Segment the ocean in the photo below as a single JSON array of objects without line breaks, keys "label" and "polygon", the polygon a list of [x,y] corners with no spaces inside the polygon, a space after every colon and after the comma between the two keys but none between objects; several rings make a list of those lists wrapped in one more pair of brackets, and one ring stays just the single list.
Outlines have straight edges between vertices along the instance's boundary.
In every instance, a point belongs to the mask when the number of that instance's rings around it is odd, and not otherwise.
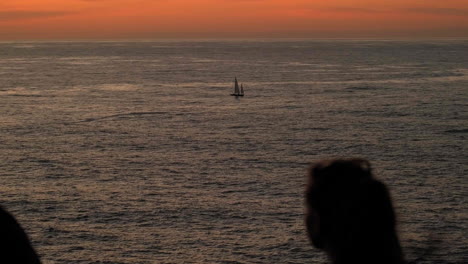
[{"label": "ocean", "polygon": [[[468,187],[468,40],[257,40],[213,41],[71,42],[0,42],[0,204],[15,215],[28,234],[45,264],[93,263],[327,263],[326,256],[308,243],[303,221],[304,211],[303,193],[309,164],[320,159],[338,157],[362,157],[370,160],[376,176],[389,186],[397,212],[401,242],[408,260],[420,259],[418,263],[468,263]],[[245,87],[245,97],[232,97],[234,77]]]}]

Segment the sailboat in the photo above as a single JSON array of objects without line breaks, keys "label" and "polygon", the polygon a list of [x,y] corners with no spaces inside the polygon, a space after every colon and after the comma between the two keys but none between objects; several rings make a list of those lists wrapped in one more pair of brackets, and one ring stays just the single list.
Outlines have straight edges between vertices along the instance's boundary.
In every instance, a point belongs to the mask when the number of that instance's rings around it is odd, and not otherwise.
[{"label": "sailboat", "polygon": [[242,83],[240,89],[239,88],[238,82],[236,77],[235,76],[234,87],[234,93],[230,94],[232,96],[244,96],[244,92],[243,85]]}]

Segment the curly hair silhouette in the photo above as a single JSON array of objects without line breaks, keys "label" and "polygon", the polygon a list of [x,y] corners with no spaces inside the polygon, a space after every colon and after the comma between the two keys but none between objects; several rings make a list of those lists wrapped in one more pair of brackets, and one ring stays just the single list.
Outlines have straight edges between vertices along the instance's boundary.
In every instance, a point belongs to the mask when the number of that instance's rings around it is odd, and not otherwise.
[{"label": "curly hair silhouette", "polygon": [[333,264],[355,263],[366,264],[374,263],[387,264],[400,264],[405,263],[396,231],[396,219],[389,192],[384,184],[373,177],[370,164],[367,160],[359,159],[339,159],[321,161],[312,165],[309,172],[305,196],[307,212],[305,221],[309,237],[314,246],[325,251]]}]

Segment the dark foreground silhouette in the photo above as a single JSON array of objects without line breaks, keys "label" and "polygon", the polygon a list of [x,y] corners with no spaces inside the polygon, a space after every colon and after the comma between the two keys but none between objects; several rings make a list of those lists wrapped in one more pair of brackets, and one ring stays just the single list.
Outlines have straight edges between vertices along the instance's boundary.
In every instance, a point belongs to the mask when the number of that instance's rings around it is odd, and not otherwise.
[{"label": "dark foreground silhouette", "polygon": [[305,195],[307,211],[306,218],[306,225],[309,237],[314,246],[325,251],[333,264],[355,263],[366,264],[401,264],[405,263],[396,231],[396,219],[389,192],[383,183],[373,178],[369,162],[361,159],[350,159],[348,160],[338,160],[322,161],[312,165],[308,176],[309,180]]},{"label": "dark foreground silhouette", "polygon": [[29,264],[39,264],[41,263],[35,251],[31,245],[29,239],[24,231],[14,217],[4,209],[0,207],[0,263]]}]

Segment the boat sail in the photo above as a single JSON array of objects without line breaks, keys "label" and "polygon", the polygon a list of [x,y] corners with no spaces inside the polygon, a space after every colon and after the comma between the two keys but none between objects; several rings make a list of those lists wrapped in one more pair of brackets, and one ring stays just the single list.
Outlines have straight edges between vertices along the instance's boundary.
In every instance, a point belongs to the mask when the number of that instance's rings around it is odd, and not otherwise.
[{"label": "boat sail", "polygon": [[234,85],[234,93],[231,94],[231,96],[244,96],[244,91],[242,83],[240,89],[239,88],[238,82],[236,77],[235,76]]}]

